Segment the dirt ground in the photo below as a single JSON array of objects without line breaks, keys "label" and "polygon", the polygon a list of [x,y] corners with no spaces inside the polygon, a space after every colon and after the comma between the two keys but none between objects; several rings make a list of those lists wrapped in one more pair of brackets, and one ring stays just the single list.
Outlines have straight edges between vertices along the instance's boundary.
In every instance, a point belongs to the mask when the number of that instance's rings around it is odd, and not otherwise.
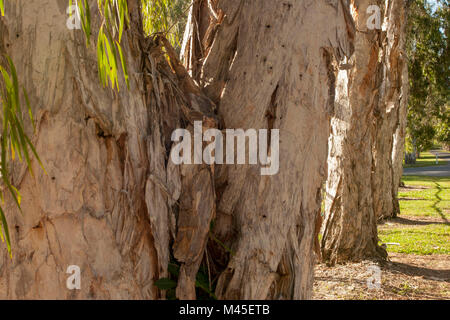
[{"label": "dirt ground", "polygon": [[[410,300],[425,300],[429,299],[438,300],[450,300],[450,255],[429,255],[425,256],[390,253],[388,262],[381,263],[369,261],[358,263],[351,263],[344,265],[338,265],[334,267],[328,267],[324,264],[317,265],[315,272],[314,295],[313,300],[338,300],[342,299],[351,300]],[[370,289],[366,281],[374,275],[369,267],[374,265],[381,268],[381,285],[377,288]]]}]

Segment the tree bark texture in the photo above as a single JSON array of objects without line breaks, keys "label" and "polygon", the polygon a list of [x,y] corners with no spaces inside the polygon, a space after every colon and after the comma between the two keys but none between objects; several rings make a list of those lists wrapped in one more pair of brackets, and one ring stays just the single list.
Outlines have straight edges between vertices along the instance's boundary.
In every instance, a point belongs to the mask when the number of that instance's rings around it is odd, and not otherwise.
[{"label": "tree bark texture", "polygon": [[397,195],[402,173],[402,164],[404,144],[406,132],[406,121],[408,97],[408,78],[406,48],[407,0],[387,1],[383,31],[386,35],[384,47],[383,63],[384,67],[379,108],[376,112],[377,124],[376,139],[374,145],[374,172],[373,189],[375,197],[375,212],[378,219],[395,217],[400,213]]},{"label": "tree bark texture", "polygon": [[[336,91],[336,106],[332,124],[330,139],[328,163],[328,178],[326,186],[325,213],[322,242],[322,253],[324,260],[335,263],[351,260],[358,260],[368,256],[379,256],[378,240],[374,207],[373,191],[371,186],[372,166],[372,152],[374,125],[374,112],[379,100],[379,90],[382,80],[382,65],[380,61],[382,50],[382,31],[368,29],[367,24],[370,14],[367,13],[367,8],[375,3],[368,0],[353,1],[352,14],[356,22],[355,53],[339,72],[338,83]],[[377,5],[382,6],[382,1],[378,1]]]},{"label": "tree bark texture", "polygon": [[[156,299],[164,296],[154,285],[155,280],[168,276],[169,249],[171,238],[177,248],[190,244],[185,249],[188,253],[179,258],[189,266],[201,259],[207,232],[204,228],[212,217],[214,204],[211,180],[204,167],[175,167],[168,164],[172,130],[189,125],[188,116],[196,108],[208,109],[211,104],[184,74],[177,75],[169,66],[160,45],[143,37],[139,1],[128,1],[131,23],[123,42],[130,78],[130,90],[121,80],[119,93],[102,87],[98,78],[95,45],[87,49],[82,31],[72,31],[66,28],[66,0],[43,3],[36,1],[7,2],[7,14],[1,23],[1,51],[13,57],[21,79],[28,92],[37,120],[37,128],[33,140],[48,175],[44,174],[37,164],[32,163],[37,177],[32,177],[23,165],[14,164],[13,181],[23,195],[23,216],[9,203],[7,214],[12,231],[13,260],[3,251],[0,262],[1,270],[0,294],[2,298],[83,299]],[[82,270],[81,291],[69,291],[66,287],[68,265],[78,265]],[[100,21],[95,3],[91,3],[93,30],[98,30]],[[186,237],[189,222],[193,229],[201,223],[203,229]],[[193,213],[188,223],[182,219],[188,211]],[[201,195],[192,200],[194,193]]]},{"label": "tree bark texture", "polygon": [[[377,2],[361,0],[352,2],[352,13],[357,25],[357,31],[355,39],[355,54],[346,65],[349,70],[340,70],[336,95],[336,108],[332,123],[332,132],[330,136],[328,178],[326,187],[325,218],[323,229],[322,252],[324,259],[331,263],[338,263],[376,257],[386,257],[386,252],[378,246],[377,222],[385,211],[393,215],[394,209],[398,210],[397,192],[401,175],[401,158],[406,118],[407,84],[407,72],[401,51],[404,45],[405,5],[403,1],[386,1]],[[372,12],[366,10],[375,3],[385,14],[384,28],[371,30],[366,26]]]},{"label": "tree bark texture", "polygon": [[[316,215],[320,214],[322,184],[326,178],[327,166],[326,156],[331,114],[334,106],[334,94],[338,61],[351,54],[354,26],[346,3],[342,1],[195,1],[182,52],[186,66],[208,95],[217,105],[223,128],[280,129],[280,172],[272,177],[261,177],[258,166],[231,166],[218,168],[216,176],[217,212],[214,235],[234,252],[223,264],[216,291],[218,297],[227,299],[310,298],[313,277],[314,255],[313,250]],[[192,58],[203,51],[201,67],[192,63]]]}]

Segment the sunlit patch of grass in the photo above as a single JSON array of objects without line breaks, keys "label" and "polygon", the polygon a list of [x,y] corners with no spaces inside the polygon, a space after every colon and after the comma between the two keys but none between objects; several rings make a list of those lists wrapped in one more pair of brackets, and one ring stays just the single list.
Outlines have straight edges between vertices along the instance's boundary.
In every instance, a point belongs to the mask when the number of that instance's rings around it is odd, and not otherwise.
[{"label": "sunlit patch of grass", "polygon": [[384,243],[397,243],[401,245],[388,245],[388,251],[392,252],[421,255],[438,254],[450,254],[450,224],[431,224],[433,225],[421,226],[417,226],[404,228],[404,227],[389,229],[379,229],[379,238]]},{"label": "sunlit patch of grass", "polygon": [[[405,184],[407,188],[403,189],[399,192],[400,204],[400,209],[401,215],[412,216],[419,216],[440,217],[444,219],[450,219],[450,177],[437,177],[415,176],[404,176],[402,180]],[[411,190],[406,189],[411,187]]]},{"label": "sunlit patch of grass", "polygon": [[437,196],[441,198],[441,201],[446,201],[443,199],[450,199],[450,188],[442,189],[441,190],[434,188],[429,188],[431,189],[415,190],[406,191],[403,190],[399,192],[399,196],[400,200],[403,198],[427,200],[433,201],[437,199],[440,200]]},{"label": "sunlit patch of grass", "polygon": [[404,176],[402,177],[402,181],[408,186],[422,186],[435,188],[437,182],[441,187],[443,189],[450,188],[450,177],[437,177],[423,176],[419,176],[407,175],[409,176]]},{"label": "sunlit patch of grass", "polygon": [[[400,201],[400,206],[401,216],[416,216],[437,217],[441,217],[443,215],[450,220],[450,201],[442,201],[435,205],[435,201],[421,200],[410,200],[406,201]],[[441,211],[442,215],[440,214],[439,210]]]}]

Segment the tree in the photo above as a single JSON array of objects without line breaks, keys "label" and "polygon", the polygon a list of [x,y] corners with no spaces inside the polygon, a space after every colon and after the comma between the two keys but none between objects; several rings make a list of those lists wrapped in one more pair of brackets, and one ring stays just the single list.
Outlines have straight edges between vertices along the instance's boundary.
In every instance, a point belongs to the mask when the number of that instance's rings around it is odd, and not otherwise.
[{"label": "tree", "polygon": [[[348,63],[343,65],[339,74],[336,95],[336,107],[332,123],[332,132],[330,137],[328,178],[326,186],[325,213],[322,242],[322,253],[325,260],[333,264],[372,257],[385,257],[386,253],[378,244],[377,221],[382,213],[388,212],[392,215],[393,189],[393,171],[392,158],[394,133],[398,135],[396,139],[398,145],[404,132],[400,125],[406,106],[400,102],[405,100],[406,96],[402,85],[405,81],[405,58],[401,52],[404,40],[404,27],[406,19],[404,1],[392,0],[384,7],[384,1],[376,2],[377,7],[384,12],[386,29],[381,30],[381,24],[376,28],[370,28],[369,22],[374,13],[371,9],[374,5],[373,1],[355,1],[352,13],[356,21],[355,53]],[[391,208],[386,208],[385,203],[390,201]]]},{"label": "tree", "polygon": [[450,90],[450,78],[449,71],[450,67],[449,38],[450,8],[448,1],[439,1],[437,8],[433,9],[429,2],[425,0],[416,0],[411,2],[411,10],[408,28],[408,37],[407,50],[410,63],[409,68],[411,92],[408,111],[408,134],[413,145],[413,149],[418,153],[431,148],[436,140],[445,146],[449,144],[448,128],[450,124],[450,110],[449,106]]},{"label": "tree", "polygon": [[374,143],[374,167],[373,182],[374,208],[377,219],[395,218],[400,212],[397,196],[402,174],[402,165],[404,145],[406,130],[406,108],[409,94],[408,83],[406,44],[407,39],[406,33],[408,10],[408,1],[404,0],[387,2],[386,11],[386,40],[383,57],[383,82],[380,89],[380,101],[375,111],[376,123],[376,139]]},{"label": "tree", "polygon": [[[203,41],[205,50],[190,61],[202,71],[190,78],[169,42],[163,36],[145,37],[142,24],[141,0],[101,2],[102,7],[128,4],[129,22],[122,36],[120,30],[124,23],[123,10],[97,10],[94,2],[90,6],[90,24],[84,2],[83,30],[91,39],[88,48],[82,32],[66,30],[65,4],[51,2],[44,6],[36,1],[16,0],[5,4],[6,16],[0,20],[0,52],[9,54],[14,60],[29,95],[36,122],[33,142],[48,174],[37,170],[35,179],[15,162],[11,177],[23,195],[23,216],[10,204],[6,214],[12,228],[13,261],[4,254],[0,259],[2,273],[1,294],[3,298],[112,298],[153,299],[165,297],[165,292],[158,289],[158,279],[177,278],[177,297],[191,299],[196,298],[199,269],[203,263],[211,266],[211,273],[218,276],[216,296],[223,299],[307,298],[311,295],[314,259],[313,250],[314,222],[320,210],[320,190],[326,174],[326,160],[330,115],[334,103],[335,67],[340,59],[350,55],[354,29],[346,0],[283,3],[272,1],[208,1],[212,10],[203,12],[198,23],[201,39],[209,28],[213,41]],[[202,120],[207,128],[280,128],[280,174],[271,177],[259,175],[260,166],[176,165],[169,160],[172,148],[171,134],[177,127],[192,130],[193,120]],[[65,289],[66,268],[74,263],[82,269],[81,291],[72,293]],[[119,72],[119,50],[127,68]],[[209,282],[210,290],[217,285],[211,275]]]}]

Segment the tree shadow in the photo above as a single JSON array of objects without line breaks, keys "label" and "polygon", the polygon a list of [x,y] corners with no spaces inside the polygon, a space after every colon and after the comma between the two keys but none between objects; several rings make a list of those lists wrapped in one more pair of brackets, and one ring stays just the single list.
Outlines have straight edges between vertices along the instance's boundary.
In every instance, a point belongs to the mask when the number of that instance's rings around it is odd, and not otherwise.
[{"label": "tree shadow", "polygon": [[445,225],[450,226],[450,222],[446,221],[442,222],[434,221],[427,221],[413,220],[401,217],[399,217],[392,219],[388,220],[388,221],[397,223],[403,225],[418,226],[437,225]]},{"label": "tree shadow", "polygon": [[450,283],[450,269],[444,270],[439,270],[416,266],[409,264],[398,262],[391,262],[384,264],[383,268],[410,276],[417,277],[424,277],[441,279],[443,282]]},{"label": "tree shadow", "polygon": [[445,215],[442,211],[441,208],[438,207],[438,205],[442,200],[442,199],[439,194],[442,192],[442,188],[440,184],[438,182],[434,182],[436,186],[437,190],[437,191],[435,194],[436,201],[434,201],[433,206],[432,204],[433,209],[437,212],[446,223],[449,223]]}]

